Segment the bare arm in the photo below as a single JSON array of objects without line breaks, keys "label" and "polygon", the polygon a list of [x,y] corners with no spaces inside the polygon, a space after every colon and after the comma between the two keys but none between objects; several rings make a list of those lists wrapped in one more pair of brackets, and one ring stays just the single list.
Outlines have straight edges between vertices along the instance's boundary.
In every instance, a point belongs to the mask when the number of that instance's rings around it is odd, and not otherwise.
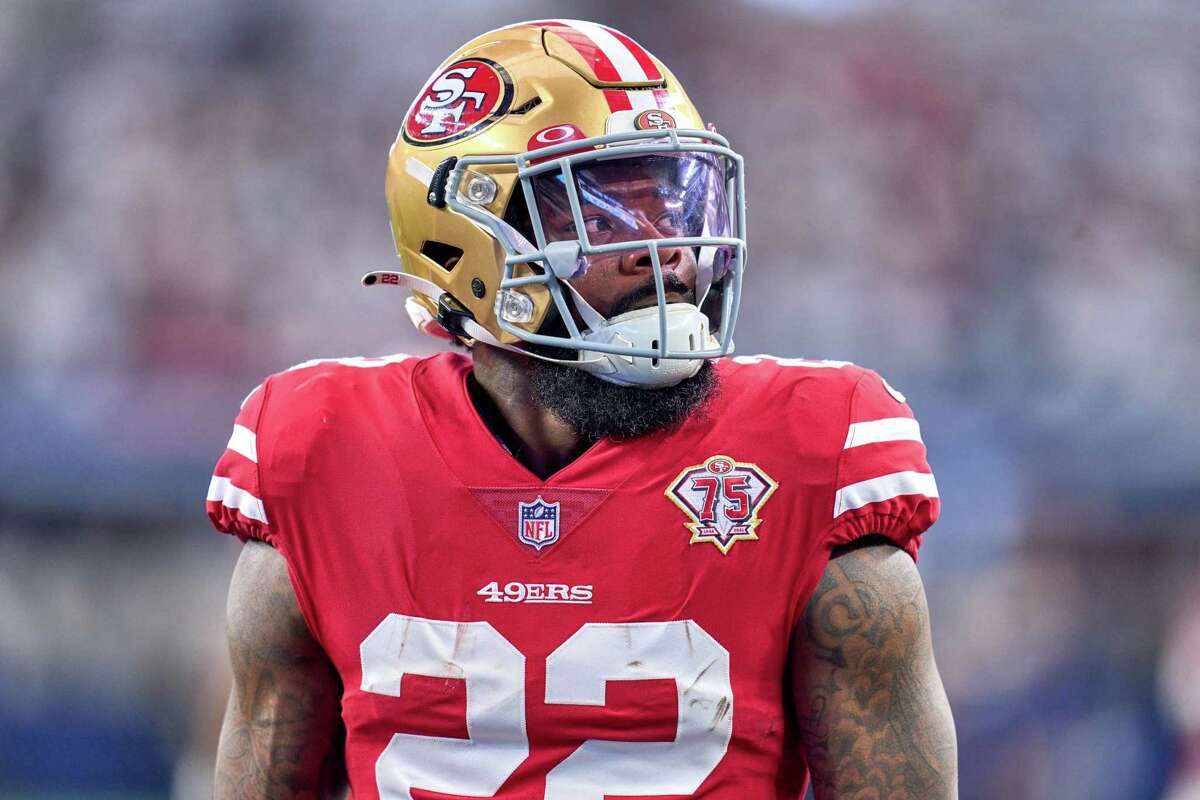
[{"label": "bare arm", "polygon": [[925,593],[910,556],[876,536],[851,546],[831,560],[793,635],[793,690],[803,744],[817,800],[952,800],[957,797],[957,751],[953,717],[933,658]]},{"label": "bare arm", "polygon": [[234,571],[227,603],[227,637],[235,677],[221,732],[216,766],[215,797],[222,800],[343,797],[344,793],[343,736],[340,721],[341,682],[325,654],[312,637],[300,613],[282,556],[267,544],[249,540],[244,547]]}]

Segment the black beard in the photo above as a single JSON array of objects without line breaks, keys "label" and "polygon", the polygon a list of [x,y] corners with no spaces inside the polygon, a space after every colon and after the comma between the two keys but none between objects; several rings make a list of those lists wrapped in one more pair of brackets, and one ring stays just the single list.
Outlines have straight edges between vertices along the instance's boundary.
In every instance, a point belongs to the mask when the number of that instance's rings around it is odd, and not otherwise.
[{"label": "black beard", "polygon": [[706,413],[708,405],[720,389],[718,375],[711,362],[706,361],[695,375],[672,386],[652,389],[616,385],[575,367],[530,359],[532,383],[537,400],[588,442],[608,438],[619,441],[630,440],[656,432],[676,429],[691,416]]},{"label": "black beard", "polygon": [[[537,400],[588,442],[608,438],[618,441],[630,440],[656,432],[676,429],[691,416],[705,413],[706,407],[719,391],[718,375],[711,362],[706,361],[695,375],[669,387],[647,388],[614,384],[574,366],[530,359],[532,384]],[[658,294],[652,281],[629,292],[615,302],[608,315],[611,319],[629,310],[640,301]],[[686,302],[694,302],[694,292],[672,272],[663,274],[665,292],[683,295]],[[577,356],[576,350],[531,344],[529,350],[553,358],[572,360]],[[555,316],[538,332],[554,336],[570,336],[562,319]]]}]

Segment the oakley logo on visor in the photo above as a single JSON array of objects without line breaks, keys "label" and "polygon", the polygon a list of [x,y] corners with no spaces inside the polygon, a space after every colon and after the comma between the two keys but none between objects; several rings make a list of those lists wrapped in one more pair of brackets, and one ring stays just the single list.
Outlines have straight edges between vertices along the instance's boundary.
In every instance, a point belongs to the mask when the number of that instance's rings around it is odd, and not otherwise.
[{"label": "oakley logo on visor", "polygon": [[[576,125],[567,123],[543,128],[532,135],[527,144],[527,151],[533,151],[572,141],[581,140],[587,138],[583,131]],[[584,152],[587,148],[558,153],[549,158],[558,158],[580,152]],[[530,164],[536,164],[546,160],[546,158],[531,159]]]},{"label": "oakley logo on visor", "polygon": [[582,130],[573,124],[560,124],[541,129],[530,137],[526,148],[531,151],[570,141],[579,140],[586,138]]}]

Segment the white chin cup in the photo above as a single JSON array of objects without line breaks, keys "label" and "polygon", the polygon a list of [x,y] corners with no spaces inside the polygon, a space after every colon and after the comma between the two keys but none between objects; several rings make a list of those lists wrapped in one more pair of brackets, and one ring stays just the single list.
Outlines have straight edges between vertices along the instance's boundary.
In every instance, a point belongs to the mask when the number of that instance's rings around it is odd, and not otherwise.
[{"label": "white chin cup", "polygon": [[[703,364],[705,358],[662,358],[638,357],[603,353],[582,349],[579,354],[581,361],[588,360],[592,363],[581,363],[578,367],[614,384],[655,388],[671,386],[696,374]],[[657,305],[630,311],[612,318],[598,330],[586,332],[583,337],[586,341],[635,348],[658,349],[660,334],[659,311]],[[710,334],[708,318],[694,305],[689,303],[671,303],[666,306],[666,320],[667,350],[677,352],[700,351],[720,346]]]}]

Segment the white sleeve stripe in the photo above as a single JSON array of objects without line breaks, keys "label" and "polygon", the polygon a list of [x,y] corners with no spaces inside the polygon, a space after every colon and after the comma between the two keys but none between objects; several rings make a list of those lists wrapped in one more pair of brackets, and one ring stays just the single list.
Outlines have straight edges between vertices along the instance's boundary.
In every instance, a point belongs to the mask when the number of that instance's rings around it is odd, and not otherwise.
[{"label": "white sleeve stripe", "polygon": [[907,417],[895,417],[849,424],[844,449],[880,442],[901,441],[911,441],[922,442],[919,423],[916,419]]},{"label": "white sleeve stripe", "polygon": [[829,360],[810,360],[799,358],[783,358],[767,354],[735,356],[731,359],[735,363],[747,365],[755,365],[765,360],[782,367],[830,368],[837,369],[850,366],[853,362]]},{"label": "white sleeve stripe", "polygon": [[875,502],[883,501],[906,495],[922,495],[933,498],[939,497],[935,480],[933,474],[910,471],[902,471],[855,483],[836,490],[833,515],[835,519],[845,512],[854,510]]},{"label": "white sleeve stripe", "polygon": [[230,438],[227,444],[228,449],[240,454],[254,463],[258,463],[256,436],[254,432],[239,424],[235,424]]},{"label": "white sleeve stripe", "polygon": [[262,501],[250,493],[234,485],[229,478],[220,476],[213,476],[208,491],[207,500],[211,502],[220,502],[223,506],[237,510],[245,517],[256,520],[265,524],[269,524]]}]

